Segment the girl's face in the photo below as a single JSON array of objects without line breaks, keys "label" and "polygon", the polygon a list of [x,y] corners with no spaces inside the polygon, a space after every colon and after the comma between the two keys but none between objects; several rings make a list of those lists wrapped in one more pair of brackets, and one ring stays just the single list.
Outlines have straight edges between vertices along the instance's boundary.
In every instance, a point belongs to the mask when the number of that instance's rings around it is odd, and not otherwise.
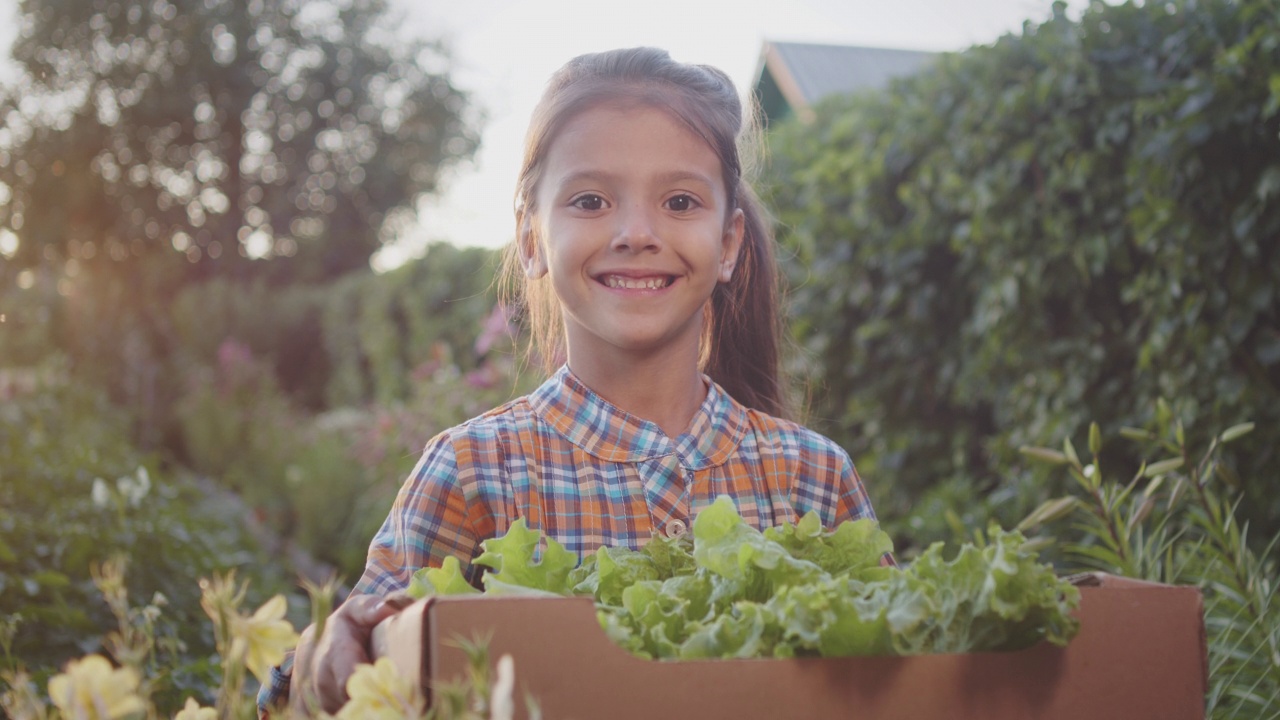
[{"label": "girl's face", "polygon": [[731,278],[743,237],[743,211],[729,208],[719,160],[707,143],[665,111],[645,106],[602,105],[582,112],[563,125],[547,150],[533,214],[522,222],[520,248],[529,277],[549,276],[565,317],[569,357],[639,357],[670,351],[697,356],[704,307],[716,285]]}]

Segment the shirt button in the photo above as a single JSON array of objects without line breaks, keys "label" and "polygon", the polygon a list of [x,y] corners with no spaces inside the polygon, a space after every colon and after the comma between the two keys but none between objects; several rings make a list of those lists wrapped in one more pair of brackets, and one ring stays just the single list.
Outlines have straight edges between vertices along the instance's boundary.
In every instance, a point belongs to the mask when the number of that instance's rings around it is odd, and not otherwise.
[{"label": "shirt button", "polygon": [[665,529],[666,535],[669,538],[678,538],[684,535],[688,529],[687,524],[682,520],[677,519],[668,522]]}]

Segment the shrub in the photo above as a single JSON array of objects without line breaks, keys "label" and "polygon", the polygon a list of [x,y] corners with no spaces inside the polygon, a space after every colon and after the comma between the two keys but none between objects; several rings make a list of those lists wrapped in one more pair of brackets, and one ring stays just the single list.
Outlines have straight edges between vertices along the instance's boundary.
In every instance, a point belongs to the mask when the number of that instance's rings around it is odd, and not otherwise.
[{"label": "shrub", "polygon": [[1280,294],[1280,90],[1273,80],[1280,72],[1280,17],[1265,0],[1178,0],[1156,3],[1093,4],[1076,23],[1057,5],[1053,19],[984,47],[941,57],[933,68],[880,94],[840,99],[818,108],[814,123],[782,125],[772,134],[771,198],[790,257],[791,317],[807,356],[798,369],[814,377],[813,424],[849,448],[886,516],[906,515],[917,493],[941,478],[965,477],[990,491],[1022,462],[1007,450],[1045,437],[1078,436],[1092,418],[1107,426],[1145,424],[1157,397],[1176,397],[1192,428],[1225,426],[1232,418],[1254,417],[1259,429],[1238,447],[1247,462],[1244,512],[1266,533],[1280,529],[1280,502],[1264,481],[1280,447]]},{"label": "shrub", "polygon": [[1213,436],[1198,453],[1180,421],[1162,401],[1152,423],[1143,428],[1125,428],[1120,432],[1138,443],[1144,460],[1126,481],[1116,481],[1110,465],[1104,463],[1102,434],[1097,424],[1090,426],[1088,462],[1082,461],[1068,438],[1062,450],[1028,447],[1022,452],[1054,465],[1065,466],[1073,480],[1070,493],[1047,501],[1023,521],[1021,528],[1030,530],[1050,523],[1057,530],[1068,517],[1074,522],[1054,540],[1070,560],[1084,568],[1166,583],[1199,585],[1204,594],[1210,684],[1207,705],[1211,718],[1271,717],[1280,702],[1280,605],[1275,592],[1278,575],[1277,536],[1257,552],[1248,546],[1249,527],[1235,516],[1241,499],[1239,479],[1221,456],[1222,446],[1252,432],[1254,424],[1237,425]]},{"label": "shrub", "polygon": [[140,454],[128,441],[128,418],[99,394],[76,383],[46,385],[37,392],[0,403],[0,620],[11,626],[10,651],[34,670],[45,674],[72,657],[101,649],[99,638],[115,621],[95,591],[90,567],[120,553],[130,556],[134,569],[127,588],[134,595],[167,606],[163,617],[153,630],[172,656],[161,692],[209,687],[207,658],[213,648],[212,637],[195,622],[200,614],[195,578],[218,569],[250,566],[261,590],[275,587],[264,579],[281,573],[257,554],[239,519],[221,512],[193,482],[168,473],[154,458]]}]

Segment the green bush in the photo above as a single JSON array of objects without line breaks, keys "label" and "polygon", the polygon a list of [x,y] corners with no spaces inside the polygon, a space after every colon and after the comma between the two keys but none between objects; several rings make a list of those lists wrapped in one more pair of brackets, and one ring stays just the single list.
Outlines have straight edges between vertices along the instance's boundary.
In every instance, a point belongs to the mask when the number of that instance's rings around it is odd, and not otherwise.
[{"label": "green bush", "polygon": [[133,596],[166,606],[155,631],[170,667],[160,692],[206,691],[214,679],[207,661],[213,650],[212,637],[203,628],[196,578],[216,570],[243,567],[261,592],[270,592],[283,574],[260,556],[244,531],[242,519],[223,512],[195,484],[162,468],[155,458],[135,451],[128,438],[129,418],[97,392],[64,381],[0,403],[0,621],[16,626],[10,650],[32,670],[45,673],[61,666],[67,659],[100,649],[99,637],[116,623],[94,586],[90,568],[122,553],[130,560],[129,591]]},{"label": "green bush", "polygon": [[[1090,427],[1088,453],[1083,461],[1068,439],[1061,451],[1045,448],[1023,448],[1027,455],[1067,469],[1073,481],[1069,493],[1047,501],[1024,520],[1019,529],[1031,530],[1047,524],[1056,531],[1052,542],[1064,551],[1068,560],[1089,569],[1160,582],[1200,586],[1204,595],[1210,683],[1207,702],[1210,717],[1223,719],[1272,717],[1280,702],[1280,603],[1275,592],[1280,570],[1279,534],[1257,552],[1249,546],[1250,527],[1236,518],[1240,480],[1221,459],[1222,446],[1251,434],[1253,423],[1238,425],[1210,437],[1202,451],[1187,442],[1189,434],[1163,401],[1147,428],[1123,428],[1122,433],[1137,444],[1143,462],[1117,482],[1112,465],[1103,462],[1103,436],[1097,424]],[[1075,522],[1062,528],[1068,518]]]},{"label": "green bush", "polygon": [[185,457],[193,470],[240,494],[256,518],[318,560],[336,566],[345,580],[354,581],[362,572],[369,541],[383,522],[400,486],[431,436],[496,406],[527,389],[528,381],[516,380],[508,337],[479,368],[466,372],[448,360],[452,352],[441,343],[437,362],[421,365],[409,380],[408,396],[397,401],[361,407],[338,408],[313,415],[280,391],[270,366],[245,345],[229,339],[220,347],[217,366],[193,371],[189,394],[180,400],[177,410]]},{"label": "green bush", "polygon": [[907,516],[919,492],[942,478],[963,477],[991,491],[1008,475],[1034,474],[1009,449],[1047,437],[1080,436],[1090,418],[1109,426],[1145,424],[1156,397],[1175,397],[1192,427],[1220,427],[1239,417],[1255,418],[1259,429],[1236,449],[1246,464],[1245,511],[1266,534],[1280,528],[1280,498],[1271,491],[1280,433],[1280,169],[1280,15],[1267,0],[1176,1],[1092,5],[1078,22],[1066,18],[1060,3],[1052,20],[984,47],[941,57],[932,69],[878,94],[836,100],[818,108],[813,123],[781,125],[771,136],[770,186],[793,288],[790,312],[805,355],[798,368],[815,378],[812,423],[850,449],[886,517]]},{"label": "green bush", "polygon": [[330,364],[321,333],[321,319],[329,292],[328,286],[303,284],[275,286],[259,279],[247,283],[219,277],[200,284],[188,286],[178,296],[170,312],[170,321],[175,341],[169,360],[173,372],[214,364],[224,343],[232,339],[247,346],[253,355],[266,361],[281,388],[305,407],[317,408],[323,405]]},{"label": "green bush", "polygon": [[258,515],[276,529],[287,532],[293,521],[285,484],[286,471],[300,444],[297,435],[305,419],[279,388],[274,372],[265,361],[254,356],[248,346],[229,338],[219,349],[217,364],[212,368],[197,367],[189,374],[187,394],[178,401],[175,410],[181,432],[183,456],[191,468],[199,473],[216,479],[224,486],[239,493]]},{"label": "green bush", "polygon": [[383,274],[353,274],[332,286],[324,309],[323,335],[332,370],[329,378],[327,397],[330,407],[357,406],[370,402],[394,403],[411,395],[414,371],[426,364],[433,368],[454,363],[465,371],[477,368],[480,358],[470,351],[481,332],[481,323],[493,310],[495,299],[490,287],[496,267],[496,255],[490,250],[434,244],[423,258]]}]

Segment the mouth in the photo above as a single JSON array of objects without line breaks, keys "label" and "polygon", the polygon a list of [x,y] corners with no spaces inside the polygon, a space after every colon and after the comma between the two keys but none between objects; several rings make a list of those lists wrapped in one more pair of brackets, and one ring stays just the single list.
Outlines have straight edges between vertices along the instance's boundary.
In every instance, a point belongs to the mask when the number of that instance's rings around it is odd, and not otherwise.
[{"label": "mouth", "polygon": [[655,275],[640,277],[634,277],[615,274],[606,274],[598,277],[597,280],[608,287],[616,289],[635,290],[661,290],[673,284],[676,278],[672,275]]}]

